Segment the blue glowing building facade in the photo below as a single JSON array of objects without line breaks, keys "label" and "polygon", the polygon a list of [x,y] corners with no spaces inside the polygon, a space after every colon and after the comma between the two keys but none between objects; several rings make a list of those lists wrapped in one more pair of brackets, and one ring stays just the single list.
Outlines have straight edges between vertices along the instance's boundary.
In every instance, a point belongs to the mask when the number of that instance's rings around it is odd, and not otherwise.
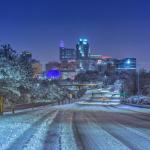
[{"label": "blue glowing building facade", "polygon": [[88,40],[86,39],[79,39],[79,40],[76,46],[76,50],[77,60],[85,60],[89,59],[90,52]]},{"label": "blue glowing building facade", "polygon": [[61,77],[61,73],[58,69],[54,68],[50,70],[45,73],[46,78],[51,80],[60,79]]},{"label": "blue glowing building facade", "polygon": [[84,72],[88,70],[89,70],[90,62],[90,51],[89,44],[87,39],[79,39],[78,43],[76,45],[76,56],[78,72]]},{"label": "blue glowing building facade", "polygon": [[136,70],[136,58],[125,58],[120,60],[119,60],[117,65],[117,69],[120,70]]}]

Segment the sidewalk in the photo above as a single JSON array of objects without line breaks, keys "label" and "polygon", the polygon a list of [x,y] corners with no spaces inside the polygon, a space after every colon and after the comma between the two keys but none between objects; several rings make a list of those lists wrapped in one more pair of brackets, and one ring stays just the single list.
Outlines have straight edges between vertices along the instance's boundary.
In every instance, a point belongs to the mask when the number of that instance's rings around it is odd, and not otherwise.
[{"label": "sidewalk", "polygon": [[[21,104],[16,104],[15,106],[15,110],[20,110],[25,109],[34,108],[42,106],[49,105],[51,104],[52,105],[56,104],[56,102],[38,102],[40,103],[35,103]],[[4,112],[7,112],[12,111],[11,108],[11,106],[7,107],[4,107]]]},{"label": "sidewalk", "polygon": [[[17,110],[21,110],[26,109],[35,108],[48,105],[53,105],[51,106],[56,105],[61,105],[71,103],[73,103],[77,101],[76,99],[72,99],[70,100],[59,101],[47,102],[40,102],[34,103],[20,104],[16,104],[14,108],[15,108],[15,112]],[[12,110],[11,106],[8,106],[4,107],[4,112],[11,112]]]}]

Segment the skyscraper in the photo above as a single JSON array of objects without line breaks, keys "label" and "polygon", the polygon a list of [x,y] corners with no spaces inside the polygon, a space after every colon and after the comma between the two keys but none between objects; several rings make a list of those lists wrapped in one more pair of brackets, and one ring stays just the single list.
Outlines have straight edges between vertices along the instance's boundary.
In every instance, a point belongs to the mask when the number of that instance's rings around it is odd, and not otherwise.
[{"label": "skyscraper", "polygon": [[77,63],[77,67],[79,72],[84,72],[88,70],[89,70],[90,53],[89,44],[87,39],[79,39],[79,40],[76,46],[76,51]]},{"label": "skyscraper", "polygon": [[59,53],[60,57],[60,61],[63,62],[75,61],[76,59],[76,50],[71,48],[66,48],[64,47],[64,43],[62,40],[60,43],[60,52]]},{"label": "skyscraper", "polygon": [[76,59],[76,53],[75,49],[68,48],[64,48],[60,47],[60,61],[63,62],[75,61]]},{"label": "skyscraper", "polygon": [[77,52],[76,50],[77,55],[77,59],[80,60],[87,60],[89,57],[90,53],[89,44],[87,39],[79,39],[78,44],[77,42],[76,48]]}]

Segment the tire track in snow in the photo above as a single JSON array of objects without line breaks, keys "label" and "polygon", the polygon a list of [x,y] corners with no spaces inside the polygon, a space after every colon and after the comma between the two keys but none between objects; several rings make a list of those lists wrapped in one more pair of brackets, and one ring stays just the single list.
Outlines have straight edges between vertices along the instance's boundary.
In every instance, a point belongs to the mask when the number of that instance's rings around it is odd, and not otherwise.
[{"label": "tire track in snow", "polygon": [[52,150],[58,149],[56,150],[61,150],[61,138],[59,134],[59,127],[60,129],[59,124],[61,122],[61,118],[62,112],[60,114],[60,111],[59,111],[54,119],[52,123],[48,128],[47,134],[45,138],[44,144],[44,148],[43,149],[45,150],[49,150],[54,149]]},{"label": "tire track in snow", "polygon": [[52,124],[49,126],[49,130],[48,130],[44,146],[44,150],[77,150],[77,149],[73,133],[72,125],[73,113],[70,111],[59,111],[59,112],[55,118]]},{"label": "tire track in snow", "polygon": [[51,111],[47,112],[49,113],[44,114],[44,116],[43,116],[31,125],[31,127],[26,130],[23,134],[14,141],[14,143],[13,143],[9,146],[8,150],[19,150],[24,149],[29,141],[33,138],[35,133],[39,131],[38,130],[40,127],[42,123],[43,122],[49,117],[55,113],[55,110]]},{"label": "tire track in snow", "polygon": [[[127,109],[127,108],[121,108],[116,106],[111,106],[116,109],[122,110],[126,112],[132,112],[132,114],[131,115],[134,116],[134,117],[145,121],[150,121],[150,113],[144,113],[145,112],[135,111],[135,110]],[[134,114],[138,114],[136,116]],[[138,116],[137,116],[138,115]]]},{"label": "tire track in snow", "polygon": [[101,128],[99,128],[97,124],[91,118],[90,113],[81,113],[78,115],[78,119],[80,117],[81,120],[78,121],[83,122],[78,126],[80,134],[81,134],[82,140],[86,150],[107,150],[111,149],[124,150],[129,150],[129,149],[126,145],[122,144],[122,143],[112,136],[107,132]]},{"label": "tire track in snow", "polygon": [[117,121],[115,117],[103,115],[107,118],[104,118],[109,120],[109,122],[104,124],[97,120],[103,120],[101,117],[100,119],[98,115],[92,115],[92,117],[91,117],[96,124],[99,124],[99,127],[106,131],[107,132],[119,141],[123,143],[125,145],[131,149],[136,150],[143,150],[143,147],[145,150],[149,150],[148,144],[149,145],[150,143],[149,139],[147,139],[145,135],[141,133],[138,132],[140,131],[135,131],[134,129],[130,128],[128,128],[127,124],[126,126],[122,124],[121,125],[121,121]]},{"label": "tire track in snow", "polygon": [[[92,115],[88,115],[89,119],[90,117],[92,121],[99,126],[99,130],[100,128],[103,129],[105,131],[117,140],[121,142],[123,145],[127,146],[128,150],[129,149],[135,150],[133,146],[131,145],[133,144],[128,143],[125,139],[120,136],[116,135],[113,130],[113,128],[111,128],[106,124],[101,123],[103,124],[101,124],[98,120],[97,122],[97,117],[94,115],[90,116]],[[113,120],[112,122],[109,123],[112,124],[113,124]]]},{"label": "tire track in snow", "polygon": [[2,116],[1,120],[0,121],[0,129],[1,127],[0,133],[1,137],[0,144],[0,149],[3,150],[8,149],[11,144],[20,136],[28,129],[32,126],[31,125],[44,115],[46,113],[41,109],[37,110],[39,111],[25,111],[23,114],[17,113],[13,115],[6,115]]},{"label": "tire track in snow", "polygon": [[[96,132],[92,126],[92,124],[89,124],[89,121],[87,117],[81,112],[79,113],[78,111],[78,115],[75,117],[77,118],[76,121],[76,126],[78,133],[78,137],[76,137],[76,141],[78,141],[75,143],[78,143],[79,141],[81,150],[83,149],[84,150],[100,150],[100,146],[99,145],[97,141],[96,143]],[[78,138],[79,136],[79,140]]]},{"label": "tire track in snow", "polygon": [[86,150],[85,147],[82,136],[80,132],[79,128],[78,124],[79,126],[79,122],[77,122],[77,112],[74,112],[73,117],[73,128],[74,136],[76,141],[76,145],[78,145],[78,149],[81,150]]},{"label": "tire track in snow", "polygon": [[[131,131],[133,131],[137,134],[145,138],[145,139],[149,139],[150,141],[150,122],[148,121],[143,120],[145,121],[142,120],[144,119],[140,119],[139,115],[143,115],[141,114],[134,114],[134,116],[130,115],[127,114],[123,116],[119,114],[118,113],[118,117],[114,117],[114,120],[118,122],[119,124],[125,128],[126,128]],[[135,116],[138,116],[138,118],[136,117]]]},{"label": "tire track in snow", "polygon": [[41,125],[38,130],[34,135],[33,138],[30,139],[28,143],[27,142],[25,146],[23,147],[26,147],[22,150],[32,150],[30,149],[35,150],[39,149],[42,150],[44,146],[44,144],[43,146],[45,139],[48,128],[48,126],[52,123],[58,112],[57,110],[54,114],[50,114],[52,115],[50,116],[45,120],[44,121]]},{"label": "tire track in snow", "polygon": [[[118,112],[114,111],[115,109],[122,110],[122,109],[112,106],[108,106],[110,107],[106,107],[110,110],[111,110],[112,114],[114,114],[116,116],[120,116],[120,120],[122,118],[126,119],[127,117],[130,121],[131,119],[135,121],[134,122],[135,125],[138,124],[136,125],[140,124],[141,120],[143,125],[144,123],[144,127],[148,128],[150,125],[150,117],[146,116],[146,117],[141,113],[128,113],[133,111],[123,110],[125,112]],[[104,113],[106,112],[107,114],[107,111],[100,111]]]}]

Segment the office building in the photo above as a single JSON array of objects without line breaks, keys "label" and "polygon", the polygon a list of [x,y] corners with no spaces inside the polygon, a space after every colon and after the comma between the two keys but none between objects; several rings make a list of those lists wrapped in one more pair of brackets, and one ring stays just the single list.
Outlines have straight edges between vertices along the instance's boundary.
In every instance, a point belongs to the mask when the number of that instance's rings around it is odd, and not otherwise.
[{"label": "office building", "polygon": [[74,49],[68,48],[60,47],[60,61],[62,62],[66,62],[75,61],[76,59],[76,50]]},{"label": "office building", "polygon": [[48,71],[54,68],[58,68],[59,70],[60,67],[60,63],[58,62],[48,62],[45,66],[46,71]]},{"label": "office building", "polygon": [[61,77],[63,80],[68,79],[74,79],[76,74],[76,62],[59,62],[61,63],[57,62],[50,62],[46,64],[46,72],[49,72],[51,70],[56,69],[60,71],[61,75]]},{"label": "office building", "polygon": [[77,60],[87,60],[89,57],[90,53],[89,44],[87,39],[80,39],[77,44],[76,46],[76,50]]},{"label": "office building", "polygon": [[64,43],[63,41],[60,41],[59,52],[60,61],[62,62],[66,62],[75,61],[76,59],[76,50],[71,48],[65,48]]},{"label": "office building", "polygon": [[23,51],[20,56],[21,60],[27,62],[31,62],[32,58],[32,53],[28,51]]},{"label": "office building", "polygon": [[41,63],[37,60],[33,59],[32,62],[33,76],[33,78],[38,78],[42,72],[42,67]]},{"label": "office building", "polygon": [[119,60],[117,64],[117,69],[120,70],[136,70],[136,58],[125,58],[120,60]]},{"label": "office building", "polygon": [[89,44],[87,39],[79,39],[79,40],[76,46],[76,50],[77,66],[77,70],[76,70],[78,73],[83,72],[85,72],[89,70],[90,68],[90,61],[89,57],[90,55],[90,51]]}]

